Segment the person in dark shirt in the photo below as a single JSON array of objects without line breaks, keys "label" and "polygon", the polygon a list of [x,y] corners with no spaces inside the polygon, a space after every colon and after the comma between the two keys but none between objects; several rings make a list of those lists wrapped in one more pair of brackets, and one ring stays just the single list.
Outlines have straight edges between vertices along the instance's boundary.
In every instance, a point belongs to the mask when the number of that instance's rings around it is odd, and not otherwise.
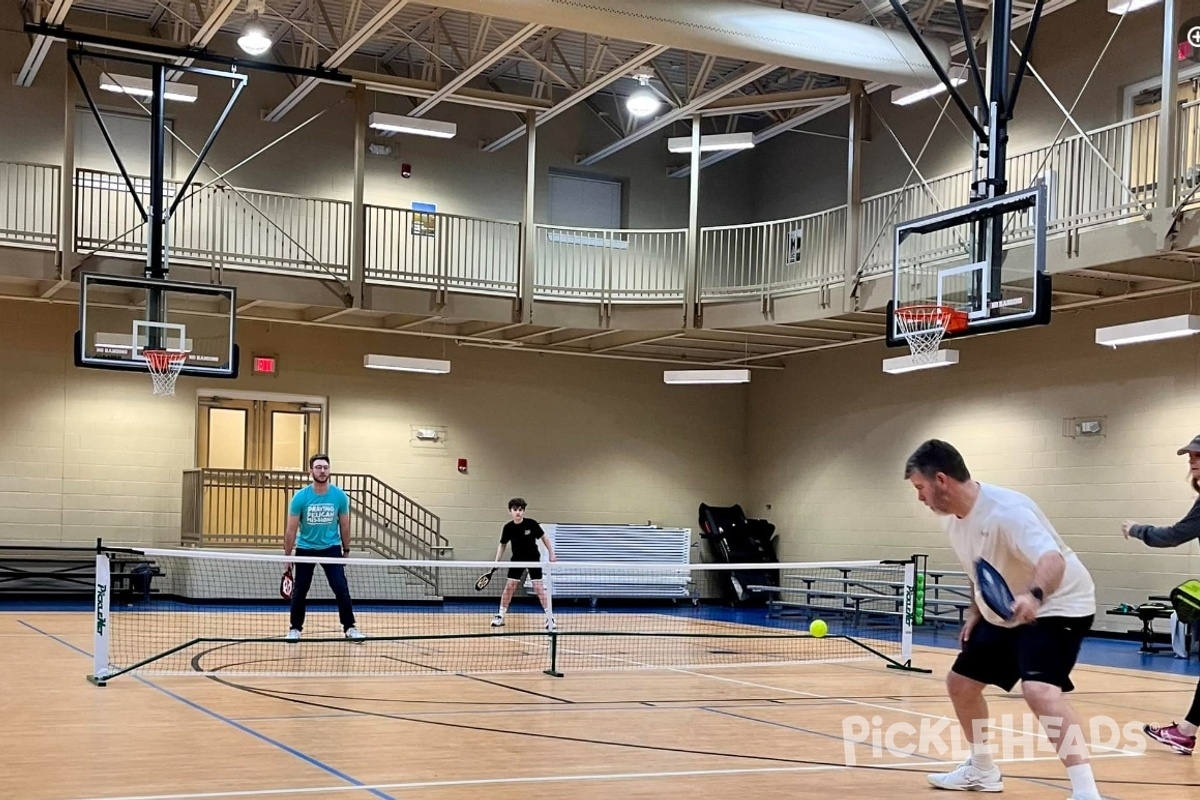
[{"label": "person in dark shirt", "polygon": [[[1178,456],[1187,454],[1191,484],[1199,496],[1185,517],[1172,526],[1157,526],[1127,521],[1122,526],[1123,537],[1140,540],[1148,546],[1158,548],[1175,547],[1200,538],[1200,435],[1176,452]],[[1155,740],[1185,755],[1191,755],[1195,749],[1197,731],[1200,726],[1200,684],[1198,684],[1190,709],[1185,716],[1185,721],[1167,726],[1148,724],[1144,726],[1145,733]]]},{"label": "person in dark shirt", "polygon": [[[506,523],[503,529],[495,560],[500,562],[507,546],[512,543],[512,562],[540,562],[539,540],[545,544],[550,563],[556,561],[552,543],[536,520],[524,516],[527,504],[523,498],[512,498],[507,506],[513,521]],[[547,631],[554,631],[556,627],[549,593],[544,588],[541,568],[515,566],[509,569],[498,612],[490,623],[494,627],[503,626],[510,601],[519,583],[528,570],[535,593],[539,599],[545,614],[545,627]]]}]

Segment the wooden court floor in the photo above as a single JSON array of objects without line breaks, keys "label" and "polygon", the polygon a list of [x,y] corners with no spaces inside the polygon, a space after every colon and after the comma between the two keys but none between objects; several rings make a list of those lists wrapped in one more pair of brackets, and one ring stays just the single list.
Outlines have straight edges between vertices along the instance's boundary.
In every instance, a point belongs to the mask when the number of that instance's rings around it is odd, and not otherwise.
[{"label": "wooden court floor", "polygon": [[[921,648],[916,661],[934,670],[932,675],[893,671],[876,661],[665,671],[580,672],[556,679],[539,673],[326,678],[121,677],[102,689],[88,684],[91,616],[79,613],[0,613],[0,718],[0,798],[7,800],[197,800],[215,798],[445,799],[452,798],[665,798],[679,796],[794,798],[843,795],[879,799],[942,796],[926,784],[924,773],[952,767],[960,758],[942,684],[951,653]],[[1189,758],[1104,725],[1130,726],[1177,719],[1189,702],[1196,678],[1085,666],[1077,669],[1075,705],[1105,739],[1089,739],[1102,792],[1114,800],[1200,798],[1200,756]],[[1025,707],[1019,696],[991,692],[992,715],[1011,729],[1000,753],[1007,798],[1064,798],[1070,794],[1064,771],[1042,737],[1022,736]],[[888,732],[896,752],[882,750]]]}]

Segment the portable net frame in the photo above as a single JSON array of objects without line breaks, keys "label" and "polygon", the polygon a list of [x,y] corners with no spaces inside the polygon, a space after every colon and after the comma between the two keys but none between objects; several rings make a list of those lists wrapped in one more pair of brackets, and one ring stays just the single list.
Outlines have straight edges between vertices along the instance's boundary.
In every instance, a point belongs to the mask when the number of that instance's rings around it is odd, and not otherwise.
[{"label": "portable net frame", "polygon": [[[122,674],[318,677],[542,672],[556,676],[581,670],[692,669],[882,659],[890,667],[912,669],[912,631],[923,619],[922,555],[903,560],[753,564],[692,564],[576,562],[537,563],[393,560],[378,558],[315,558],[192,549],[116,548],[97,548],[93,682],[100,685]],[[557,627],[550,630],[527,573],[523,574],[502,628],[490,626],[510,568],[541,567]],[[307,564],[314,570],[300,641],[288,641],[290,601],[281,596],[288,563],[297,586]],[[325,573],[326,568],[343,569],[353,601],[354,623],[366,639],[347,639]],[[809,633],[810,619],[825,620],[829,634],[818,638]],[[671,588],[687,587],[681,599],[662,600]],[[496,572],[483,592],[475,584],[495,567]],[[730,610],[730,588],[746,599]],[[601,597],[604,603],[588,602],[589,593]]]},{"label": "portable net frame", "polygon": [[895,314],[899,335],[908,341],[913,362],[918,365],[932,362],[946,333],[957,333],[968,328],[968,315],[950,306],[940,305],[915,305],[897,308]]},{"label": "portable net frame", "polygon": [[174,396],[176,380],[188,357],[188,352],[159,349],[143,349],[142,355],[146,362],[148,370],[152,378],[153,394],[157,396]]}]

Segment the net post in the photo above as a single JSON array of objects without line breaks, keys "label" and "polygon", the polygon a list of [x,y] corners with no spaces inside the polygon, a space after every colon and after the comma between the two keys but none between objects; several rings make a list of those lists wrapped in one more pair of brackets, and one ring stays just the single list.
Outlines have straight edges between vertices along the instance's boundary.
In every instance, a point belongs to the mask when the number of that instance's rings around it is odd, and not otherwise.
[{"label": "net post", "polygon": [[904,563],[904,585],[903,589],[904,607],[902,622],[900,663],[888,663],[887,668],[924,673],[932,673],[931,669],[913,667],[912,660],[913,632],[915,626],[924,623],[924,592],[927,555],[915,554]]},{"label": "net post", "polygon": [[548,669],[543,671],[544,674],[554,677],[564,677],[563,673],[557,669],[557,662],[558,636],[557,632],[549,631],[550,643],[550,665]]},{"label": "net post", "polygon": [[93,673],[87,677],[90,682],[98,686],[105,686],[109,670],[110,613],[111,577],[109,555],[104,551],[101,540],[97,539],[95,590],[94,626],[93,639]]}]

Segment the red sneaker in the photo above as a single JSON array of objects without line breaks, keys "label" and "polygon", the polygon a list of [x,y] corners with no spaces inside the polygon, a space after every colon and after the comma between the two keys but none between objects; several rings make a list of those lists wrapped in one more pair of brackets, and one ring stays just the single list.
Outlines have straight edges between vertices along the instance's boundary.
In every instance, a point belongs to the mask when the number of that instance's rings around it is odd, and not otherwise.
[{"label": "red sneaker", "polygon": [[1176,724],[1164,727],[1147,724],[1142,730],[1152,739],[1170,747],[1180,754],[1191,755],[1195,749],[1196,737],[1182,734]]}]

